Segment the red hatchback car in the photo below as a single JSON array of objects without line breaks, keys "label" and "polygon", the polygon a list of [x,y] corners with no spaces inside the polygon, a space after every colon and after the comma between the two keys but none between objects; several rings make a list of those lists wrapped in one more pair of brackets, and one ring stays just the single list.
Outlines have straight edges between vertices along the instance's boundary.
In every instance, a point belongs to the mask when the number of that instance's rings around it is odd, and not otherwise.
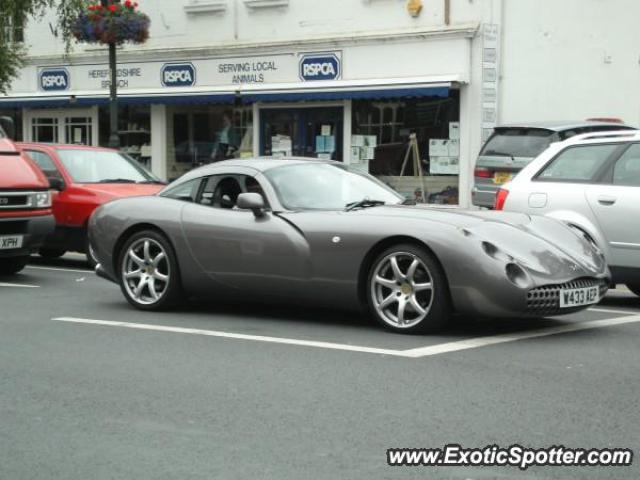
[{"label": "red hatchback car", "polygon": [[53,199],[53,208],[56,224],[54,233],[48,236],[39,253],[46,258],[56,258],[68,251],[85,253],[90,264],[95,265],[87,237],[87,223],[94,210],[99,206],[114,199],[133,196],[153,195],[163,188],[164,183],[128,156],[115,150],[97,147],[73,145],[26,143],[18,143],[19,148],[23,151],[41,168],[54,190]]}]

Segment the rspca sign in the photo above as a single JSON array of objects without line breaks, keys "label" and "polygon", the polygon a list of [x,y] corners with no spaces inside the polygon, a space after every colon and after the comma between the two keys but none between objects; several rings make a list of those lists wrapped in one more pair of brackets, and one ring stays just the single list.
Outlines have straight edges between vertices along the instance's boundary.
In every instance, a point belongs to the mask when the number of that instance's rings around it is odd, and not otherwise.
[{"label": "rspca sign", "polygon": [[180,63],[178,64],[164,64],[161,70],[161,82],[164,87],[187,87],[195,85],[196,79],[196,69],[192,63]]},{"label": "rspca sign", "polygon": [[341,73],[340,59],[334,54],[315,54],[313,55],[307,55],[303,56],[300,62],[300,78],[304,81],[335,80],[339,78]]},{"label": "rspca sign", "polygon": [[64,68],[58,68],[54,69],[45,69],[40,72],[39,79],[40,88],[44,91],[64,91],[69,89],[70,83],[70,76],[68,71]]}]

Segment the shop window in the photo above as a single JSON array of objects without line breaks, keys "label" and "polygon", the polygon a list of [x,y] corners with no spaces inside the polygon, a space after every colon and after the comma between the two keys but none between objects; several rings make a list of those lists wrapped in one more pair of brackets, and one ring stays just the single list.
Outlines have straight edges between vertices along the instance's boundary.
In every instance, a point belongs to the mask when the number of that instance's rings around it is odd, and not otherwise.
[{"label": "shop window", "polygon": [[409,199],[422,203],[458,205],[459,198],[459,94],[453,89],[448,97],[428,97],[370,101],[362,100],[353,102],[352,146],[350,163],[355,168],[372,174]]},{"label": "shop window", "polygon": [[168,119],[167,124],[167,178],[171,180],[177,178],[186,172],[202,165],[226,159],[250,157],[253,153],[253,118],[251,106],[234,107],[206,105],[172,106],[167,108]]},{"label": "shop window", "polygon": [[[147,168],[151,168],[151,117],[149,105],[123,105],[119,107],[118,118],[118,134],[120,141],[120,150],[133,158]],[[99,145],[104,146],[108,146],[110,133],[110,125],[109,106],[99,107]]]},{"label": "shop window", "polygon": [[14,124],[15,133],[14,140],[18,141],[22,141],[24,138],[23,134],[22,115],[22,109],[18,108],[14,109],[0,109],[0,117],[8,117],[12,119]]}]

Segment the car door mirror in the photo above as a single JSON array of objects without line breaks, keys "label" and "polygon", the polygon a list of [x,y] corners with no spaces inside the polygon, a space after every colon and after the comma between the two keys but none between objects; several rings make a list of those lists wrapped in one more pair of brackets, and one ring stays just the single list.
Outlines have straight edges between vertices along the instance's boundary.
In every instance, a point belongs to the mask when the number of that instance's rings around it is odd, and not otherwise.
[{"label": "car door mirror", "polygon": [[65,185],[64,181],[60,178],[56,177],[49,177],[48,180],[51,188],[58,191],[62,191],[65,189]]},{"label": "car door mirror", "polygon": [[5,133],[9,139],[14,139],[15,135],[15,126],[14,122],[12,118],[3,115],[0,119],[0,127]]},{"label": "car door mirror", "polygon": [[238,196],[237,201],[237,207],[241,209],[252,210],[256,217],[260,217],[264,215],[265,204],[264,199],[261,194],[257,193],[243,193]]}]

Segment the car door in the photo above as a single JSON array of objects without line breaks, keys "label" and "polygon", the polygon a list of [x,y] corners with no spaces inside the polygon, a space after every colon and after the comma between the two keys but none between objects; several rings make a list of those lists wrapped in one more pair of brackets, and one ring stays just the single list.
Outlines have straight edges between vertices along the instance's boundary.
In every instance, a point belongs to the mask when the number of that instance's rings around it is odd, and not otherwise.
[{"label": "car door", "polygon": [[235,205],[238,195],[249,190],[265,194],[254,177],[246,175],[230,174],[221,174],[208,177],[195,202],[185,206],[182,215],[183,231],[191,254],[206,274],[225,285],[241,290],[269,295],[290,296],[297,292],[310,278],[310,257],[309,246],[301,232],[290,223],[269,211],[257,218],[252,211],[238,209]]},{"label": "car door", "polygon": [[[24,151],[28,154],[31,159],[39,166],[49,181],[55,179],[63,182],[63,185],[68,186],[69,182],[55,161],[52,155],[45,150],[32,147],[27,147]],[[65,225],[71,223],[71,219],[69,215],[69,206],[71,203],[67,189],[65,188],[60,192],[54,192],[52,206],[53,212],[57,225]]]},{"label": "car door", "polygon": [[640,213],[640,143],[635,143],[630,145],[614,163],[613,161],[601,185],[592,185],[586,192],[587,199],[610,246],[612,254],[612,265],[636,268],[640,268],[640,224],[638,220]]}]

